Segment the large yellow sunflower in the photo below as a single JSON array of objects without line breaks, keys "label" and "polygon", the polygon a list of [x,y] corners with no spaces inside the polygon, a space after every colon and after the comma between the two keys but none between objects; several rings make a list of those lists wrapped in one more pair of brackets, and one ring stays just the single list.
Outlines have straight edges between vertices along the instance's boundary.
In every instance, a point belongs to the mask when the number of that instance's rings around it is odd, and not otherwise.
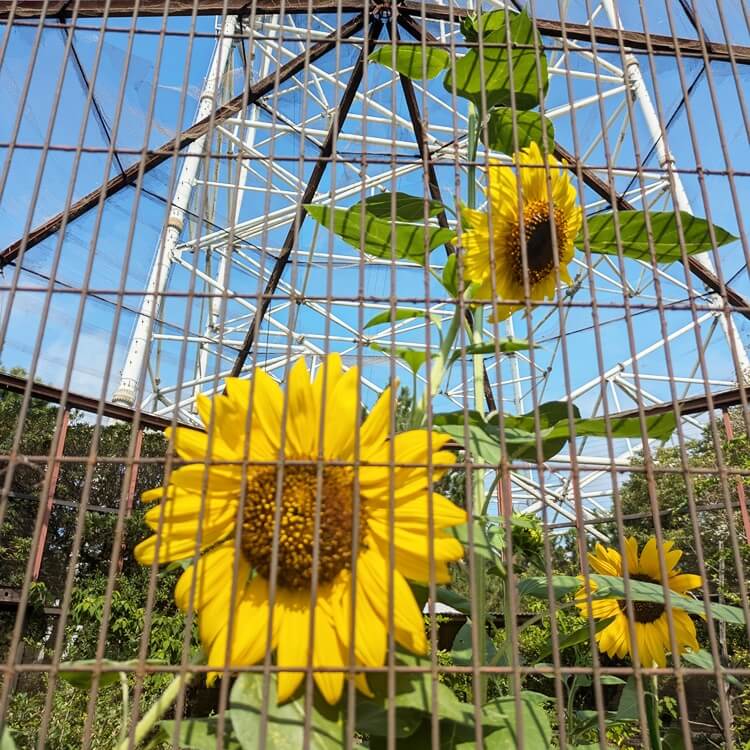
[{"label": "large yellow sunflower", "polygon": [[[158,533],[139,544],[135,554],[142,564],[188,559],[202,553],[180,578],[174,593],[179,608],[187,610],[192,596],[202,642],[210,664],[217,670],[255,664],[275,648],[275,665],[296,670],[278,672],[278,701],[287,701],[299,687],[306,668],[348,668],[351,640],[357,665],[381,666],[385,660],[389,627],[400,645],[420,654],[427,650],[423,617],[405,578],[428,582],[432,568],[436,581],[450,581],[448,563],[463,557],[462,545],[442,529],[466,522],[466,513],[428,487],[439,480],[455,458],[443,449],[449,437],[418,429],[390,436],[392,390],[387,388],[359,429],[358,369],[343,370],[339,356],[331,355],[312,382],[302,359],[291,369],[286,396],[268,374],[257,368],[251,380],[228,379],[225,395],[197,400],[200,415],[209,433],[179,427],[171,434],[179,457],[193,462],[172,472],[168,486],[144,493],[144,501],[163,501],[146,514],[146,522]],[[344,683],[344,671],[314,671],[315,682],[329,704],[339,700]],[[272,603],[270,595],[276,518],[276,590]],[[366,682],[360,673],[356,685],[366,692]],[[313,588],[313,567],[317,568],[317,586]]]},{"label": "large yellow sunflower", "polygon": [[[582,209],[576,205],[577,193],[555,156],[544,157],[536,143],[532,142],[530,146],[515,155],[519,175],[509,166],[491,164],[488,170],[488,191],[489,213],[466,208],[462,209],[462,216],[469,229],[462,234],[465,276],[470,282],[481,283],[477,296],[483,299],[525,300],[525,282],[527,278],[530,300],[541,300],[553,297],[556,289],[554,234],[558,258],[559,278],[568,285],[571,281],[567,266],[573,256],[573,243],[582,223]],[[497,319],[505,319],[524,304],[497,305]],[[520,216],[522,212],[525,249],[522,244]],[[545,163],[549,169],[549,190]],[[519,204],[519,180],[522,200]],[[492,276],[494,262],[494,281]]]},{"label": "large yellow sunflower", "polygon": [[[666,666],[666,653],[671,650],[669,624],[664,606],[658,603],[634,600],[633,607],[638,653],[642,665],[648,667],[655,664],[661,667]],[[577,604],[583,616],[591,615],[598,620],[614,618],[612,622],[595,635],[600,649],[611,657],[622,657],[633,654],[625,600],[603,599]],[[632,537],[626,540],[627,568],[631,580],[662,584],[657,542],[652,536],[644,546],[639,558],[637,540]],[[701,585],[702,579],[697,575],[680,573],[676,566],[682,555],[681,551],[672,548],[674,542],[666,541],[663,546],[669,588],[673,591],[682,594]],[[591,569],[597,574],[623,577],[623,563],[620,552],[597,543],[595,553],[588,556]],[[686,612],[673,606],[672,614],[677,645],[681,654],[688,647],[695,651],[699,650],[694,623]],[[576,596],[582,600],[587,596],[583,588]],[[596,587],[592,580],[591,587],[594,591]]]}]

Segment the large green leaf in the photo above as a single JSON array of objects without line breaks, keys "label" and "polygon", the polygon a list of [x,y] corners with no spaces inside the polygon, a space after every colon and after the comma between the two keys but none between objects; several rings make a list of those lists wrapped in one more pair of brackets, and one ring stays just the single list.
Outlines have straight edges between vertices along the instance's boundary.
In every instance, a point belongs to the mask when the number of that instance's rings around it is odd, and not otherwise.
[{"label": "large green leaf", "polygon": [[580,589],[582,585],[581,581],[577,576],[557,575],[548,577],[538,576],[525,578],[518,580],[518,590],[520,595],[525,595],[545,600],[548,600],[548,584],[551,585],[552,590],[556,598],[562,598]]},{"label": "large green leaf", "polygon": [[[624,579],[619,577],[598,575],[591,574],[590,578],[596,585],[596,590],[591,597],[595,599],[609,598],[626,599],[626,588]],[[630,579],[628,588],[632,601],[645,601],[664,604],[665,600],[663,585],[644,581]],[[737,625],[745,625],[745,617],[742,609],[723,604],[708,604],[713,618]],[[671,591],[670,599],[672,607],[700,616],[705,616],[705,605],[703,601]]]},{"label": "large green leaf", "polygon": [[[573,632],[558,638],[557,651],[559,652],[568,648],[585,643],[589,643],[590,639],[590,626],[587,624]],[[541,650],[538,659],[541,660],[552,654],[555,646],[550,638]],[[614,618],[607,618],[602,620],[597,621],[595,625],[595,632],[597,633],[610,625]],[[547,598],[544,594],[541,598]]]},{"label": "large green leaf", "polygon": [[[93,659],[87,659],[60,663],[59,677],[75,687],[80,689],[87,690],[91,688],[94,674],[99,665],[107,671],[101,671],[98,684],[102,687],[118,683],[120,679],[119,673],[132,671],[137,666],[141,664],[138,660],[120,661],[115,661],[104,659],[99,660]],[[146,660],[146,665],[160,665],[166,662],[159,660]],[[90,669],[83,670],[75,669],[79,667],[89,667]]]},{"label": "large green leaf", "polygon": [[456,237],[452,230],[438,227],[394,222],[379,218],[366,211],[363,216],[360,206],[347,209],[334,209],[324,206],[307,204],[305,208],[310,215],[323,226],[332,231],[347,243],[367,254],[388,259],[403,258],[424,266],[426,253],[441,245],[450,242]]},{"label": "large green leaf", "polygon": [[457,349],[453,352],[449,360],[450,365],[464,356],[483,355],[493,355],[497,352],[507,354],[531,349],[530,343],[526,339],[503,338],[493,342],[478,344],[473,344],[466,346],[464,351]]},{"label": "large green leaf", "polygon": [[[299,697],[281,705],[277,705],[276,690],[276,679],[273,675],[268,682],[267,716],[262,715],[264,675],[257,673],[244,673],[237,678],[232,689],[230,699],[230,716],[236,737],[244,750],[253,750],[257,749],[263,725],[267,727],[265,747],[271,750],[285,750],[304,746],[305,713],[304,697]],[[310,724],[310,747],[316,750],[333,750],[345,746],[345,723],[339,711],[327,706],[317,695],[308,717]]]},{"label": "large green leaf", "polygon": [[[711,677],[715,670],[714,662],[711,654],[703,649],[696,652],[686,651],[681,654],[682,661],[695,667],[704,669],[708,672],[707,677]],[[724,674],[724,679],[735,687],[742,688],[742,682],[735,677],[731,675]]]},{"label": "large green leaf", "polygon": [[[395,51],[395,70],[412,79],[430,79],[436,76],[450,65],[450,54],[442,48],[431,46],[427,47],[419,43],[399,42]],[[390,44],[383,44],[369,56],[370,60],[381,64],[394,70],[394,46]]]},{"label": "large green leaf", "polygon": [[[546,402],[537,408],[539,430],[535,431],[535,416],[533,411],[522,415],[504,415],[503,433],[506,449],[510,458],[536,462],[538,441],[543,460],[548,460],[561,451],[569,440],[572,430],[568,415],[569,404],[565,402]],[[437,429],[450,435],[458,442],[464,444],[475,458],[481,458],[489,464],[497,464],[501,460],[500,418],[496,413],[487,420],[477,412],[470,412],[465,416],[463,410],[435,415],[434,424]],[[641,427],[639,418],[581,418],[576,405],[570,405],[574,417],[573,424],[577,437],[591,436],[596,437],[607,436],[607,422],[614,438],[641,438]],[[645,422],[648,436],[652,439],[667,440],[677,426],[674,413],[646,417]],[[465,430],[466,419],[469,425]]]},{"label": "large green leaf", "polygon": [[[497,698],[482,707],[484,733],[484,746],[493,750],[515,750],[521,745],[526,748],[543,749],[552,747],[552,731],[547,713],[535,693],[521,692],[518,698],[521,707],[520,720],[517,714],[515,697],[509,696]],[[455,745],[456,750],[468,750],[477,746],[471,742],[473,738],[467,737],[464,741]]]},{"label": "large green leaf", "polygon": [[468,523],[457,526],[451,527],[450,531],[461,543],[465,547],[474,553],[490,562],[496,563],[498,551],[492,544],[488,536],[486,526],[480,519],[474,518],[472,525],[472,538],[470,544]]},{"label": "large green leaf", "polygon": [[[445,210],[444,205],[438,201],[419,197],[400,192],[393,193],[383,192],[367,198],[364,202],[366,211],[378,218],[403,222],[423,222],[425,218],[425,210],[427,218],[436,216]],[[357,203],[348,210],[361,210],[361,203]]]},{"label": "large green leaf", "polygon": [[[467,666],[473,664],[473,652],[472,641],[473,625],[469,619],[459,630],[454,639],[451,652],[454,663],[459,666]],[[485,658],[483,665],[492,665],[497,651],[495,646],[491,638],[485,638]]]},{"label": "large green leaf", "polygon": [[[498,107],[492,109],[487,123],[486,144],[490,149],[507,154],[511,154],[518,150],[528,147],[533,142],[543,144],[543,131],[546,130],[549,145],[553,144],[555,133],[553,124],[549,119],[534,111],[515,111],[508,107]],[[515,124],[518,143],[516,148],[513,128]],[[484,128],[481,133],[484,137]]]},{"label": "large green leaf", "polygon": [[364,325],[364,329],[407,319],[420,318],[428,317],[428,313],[424,310],[418,309],[399,308],[394,310],[386,310],[374,316]]},{"label": "large green leaf", "polygon": [[[213,750],[217,747],[218,731],[218,721],[216,717],[198,718],[184,719],[179,722],[178,733],[178,738],[180,750]],[[241,744],[232,736],[231,721],[226,721],[224,730],[223,745],[227,750],[240,750]],[[174,735],[175,721],[160,721],[159,726],[166,742],[171,742]]]},{"label": "large green leaf", "polygon": [[[416,374],[426,361],[428,356],[426,350],[414,350],[406,348],[393,348],[389,346],[374,343],[370,343],[369,347],[375,350],[391,356],[395,356],[405,362],[412,372]],[[437,357],[438,353],[432,353],[431,358]]]},{"label": "large green leaf", "polygon": [[[435,683],[429,673],[421,672],[417,673],[399,672],[396,677],[395,691],[392,700],[388,698],[388,675],[381,673],[368,674],[368,683],[374,695],[373,698],[363,699],[358,702],[357,729],[374,735],[386,736],[388,724],[387,720],[389,705],[395,709],[399,731],[415,731],[423,715],[432,715],[434,709],[438,712],[441,719],[460,724],[471,722],[473,715],[473,706],[460,701],[449,687],[440,682]],[[429,660],[409,655],[399,654],[397,659],[404,664],[423,668],[430,665]],[[433,704],[433,690],[435,691],[437,702]]]},{"label": "large green leaf", "polygon": [[[635,680],[633,676],[629,677],[621,694],[620,699],[616,713],[615,719],[621,721],[638,721],[640,716],[640,712],[638,704],[638,692]],[[644,701],[647,696],[644,695]]]},{"label": "large green leaf", "polygon": [[[458,95],[473,101],[482,113],[483,103],[489,108],[498,105],[511,106],[513,92],[515,96],[515,108],[521,110],[529,110],[538,105],[540,97],[539,86],[540,79],[545,94],[548,87],[547,63],[539,36],[535,33],[532,21],[525,11],[517,14],[510,14],[510,40],[507,34],[505,12],[501,10],[486,14],[484,22],[482,36],[482,46],[471,49],[463,57],[459,58],[444,78],[444,87],[452,95],[454,85]],[[509,40],[512,52],[508,54]]]},{"label": "large green leaf", "polygon": [[[518,585],[519,593],[547,600],[547,583],[550,582],[557,598],[573,593],[582,587],[582,581],[578,577],[557,575],[549,577],[533,577],[522,579]],[[590,593],[593,600],[604,599],[626,600],[626,588],[624,578],[592,574],[590,578],[597,588]],[[634,601],[644,601],[664,604],[665,600],[663,585],[646,581],[635,580],[631,578],[628,587],[629,598]],[[723,604],[714,604],[709,604],[712,616],[716,619],[739,625],[746,624],[743,609]],[[670,601],[673,608],[680,609],[695,615],[705,616],[705,603],[695,598],[671,591]]]},{"label": "large green leaf", "polygon": [[17,746],[10,729],[8,726],[0,727],[0,750],[17,750]]},{"label": "large green leaf", "polygon": [[[651,242],[644,211],[619,211],[616,218],[612,213],[597,215],[587,219],[590,252],[594,253],[616,255],[620,249],[624,256],[640,260],[650,260],[652,246],[657,262],[671,263],[682,259],[682,251],[675,212],[648,212],[651,228]],[[709,223],[704,219],[680,211],[685,253],[691,255],[713,249]],[[717,247],[738,239],[720,226],[713,225]],[[575,242],[583,247],[583,230]],[[619,226],[620,242],[618,246],[615,220]]]}]

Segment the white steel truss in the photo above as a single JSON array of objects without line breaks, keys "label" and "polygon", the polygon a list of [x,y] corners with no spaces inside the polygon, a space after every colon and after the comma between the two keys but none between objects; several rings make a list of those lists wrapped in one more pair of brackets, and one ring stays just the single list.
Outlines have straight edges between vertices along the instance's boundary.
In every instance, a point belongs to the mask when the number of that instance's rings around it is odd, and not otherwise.
[{"label": "white steel truss", "polygon": [[[195,141],[186,151],[169,218],[156,250],[147,291],[134,326],[115,401],[133,405],[139,398],[142,409],[195,422],[195,394],[221,391],[252,320],[285,234],[297,216],[297,206],[352,69],[359,45],[341,45],[244,111],[215,125],[209,137]],[[529,322],[521,318],[485,330],[488,340],[499,334],[533,338],[541,348],[487,361],[487,372],[501,408],[519,414],[546,400],[572,400],[588,415],[633,409],[641,401],[669,400],[669,384],[676,384],[685,395],[734,383],[750,362],[733,320],[719,310],[719,302],[680,266],[655,269],[649,263],[576,255],[573,284],[563,295],[572,307],[540,306]],[[348,363],[363,362],[366,389],[377,395],[392,371],[408,384],[412,375],[403,362],[371,348],[425,347],[425,324],[415,319],[364,331],[361,323],[396,304],[414,306],[429,293],[432,316],[449,318],[452,307],[423,271],[409,264],[363,257],[308,220],[299,234],[287,271],[279,284],[243,372],[260,365],[281,379],[292,361],[307,356],[316,365],[327,351],[338,350]],[[637,207],[693,212],[664,126],[659,120],[637,55],[596,52],[584,43],[546,38],[551,82],[544,113],[555,123],[558,141],[581,156],[582,165],[612,185]],[[384,189],[420,193],[424,173],[396,77],[386,68],[369,65],[336,144],[334,156],[314,202],[346,206]],[[252,28],[231,17],[217,28],[217,41],[195,115],[198,120],[236,92],[235,64],[240,57],[251,80],[264,76],[334,30],[334,15],[257,16]],[[578,492],[587,519],[608,514],[607,467],[627,465],[641,441],[618,441],[613,455],[602,440],[580,439],[568,458],[588,467],[575,489],[566,469],[546,471],[542,491],[536,470],[514,474],[514,504],[534,512],[545,502],[553,515],[575,521],[574,492]],[[466,187],[466,113],[436,84],[415,82],[430,151],[448,203],[457,185]],[[447,408],[464,408],[474,388],[456,369],[442,397]],[[621,26],[615,0],[604,0],[590,11],[588,21]],[[429,27],[445,43],[460,42],[455,26],[442,22]],[[585,188],[580,190],[588,213],[608,208],[608,202]],[[658,168],[637,168],[636,155],[656,148]],[[599,327],[591,325],[590,305],[598,305]],[[442,263],[437,249],[430,268],[439,274]],[[721,365],[702,372],[700,360]],[[699,422],[689,417],[683,427],[697,429]],[[235,44],[233,34],[242,28],[245,39]],[[708,253],[699,260],[713,270]]]}]

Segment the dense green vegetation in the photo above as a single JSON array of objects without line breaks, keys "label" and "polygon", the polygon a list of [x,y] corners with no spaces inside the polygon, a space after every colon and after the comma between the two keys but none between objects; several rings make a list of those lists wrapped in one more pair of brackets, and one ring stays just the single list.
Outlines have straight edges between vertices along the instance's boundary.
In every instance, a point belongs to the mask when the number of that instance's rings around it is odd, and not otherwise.
[{"label": "dense green vegetation", "polygon": [[[70,661],[95,657],[105,610],[107,584],[118,513],[86,510],[81,545],[75,564],[71,562],[71,550],[87,478],[86,461],[70,461],[61,467],[56,497],[71,504],[54,506],[40,579],[35,583],[23,628],[23,662],[44,664],[56,659]],[[151,571],[138,565],[131,554],[135,543],[147,535],[138,502],[123,527],[122,564],[116,576],[102,649],[105,658],[122,661],[142,657],[165,663],[179,663],[186,639],[196,650],[195,633],[185,633],[185,622],[171,598],[178,571],[162,571],[155,582],[151,617],[147,617]],[[87,732],[93,748],[111,748],[122,716],[122,687],[118,682],[100,687],[93,706],[88,691],[38,672],[22,672],[17,678],[6,718],[19,748],[34,748],[45,707],[50,717],[46,747],[56,750],[78,748]],[[690,466],[715,471],[694,475],[694,491],[702,550],[714,599],[737,604],[740,578],[750,565],[750,548],[740,544],[740,570],[732,550],[723,493],[718,474],[710,429],[686,447]],[[15,470],[8,512],[0,534],[0,585],[17,589],[23,584],[46,462],[22,462]],[[685,472],[657,473],[655,483],[664,534],[685,552],[682,569],[697,570],[698,551],[688,511]],[[552,702],[547,705],[553,727],[563,718],[578,744],[597,741],[587,713],[595,708],[593,687],[584,679],[558,684],[542,675],[525,677],[524,688],[554,697],[557,690],[567,709],[559,715]],[[722,746],[715,685],[688,679],[687,686],[695,746]],[[622,486],[621,509],[628,519],[627,532],[642,541],[654,532],[648,483],[643,472],[632,472]],[[59,414],[55,406],[32,400],[25,422],[19,451],[26,456],[47,456]],[[512,526],[516,568],[525,575],[544,573],[546,565],[540,524],[521,519]],[[89,505],[118,511],[126,463],[98,461],[90,478]],[[524,663],[549,662],[550,622],[542,619],[522,631],[519,642]],[[716,627],[724,665],[750,667],[747,633],[740,626]],[[728,466],[750,469],[750,446],[739,411],[732,414],[736,438],[727,442],[721,422],[716,425]],[[729,692],[738,746],[750,748],[750,689],[738,685]],[[99,430],[97,456],[126,457],[132,435],[129,425],[110,423]],[[13,443],[22,397],[0,392],[0,450],[6,455]],[[73,413],[64,455],[87,457],[96,431],[84,415]],[[575,575],[578,571],[576,536],[571,532],[554,537],[552,566],[555,572]],[[154,674],[137,685],[132,676],[127,685],[130,700],[137,694],[142,710],[152,703],[169,677]],[[217,693],[197,686],[188,691],[185,714],[206,715],[216,706]],[[630,720],[610,725],[608,739],[612,747],[642,744],[638,724]],[[75,565],[60,653],[55,653],[58,617],[44,610],[60,606],[71,564]],[[563,665],[591,664],[589,640],[585,639],[560,653]],[[140,466],[136,494],[160,483],[162,467],[158,461]],[[677,726],[673,686],[666,680],[661,687],[662,722]],[[5,661],[15,619],[14,609],[0,610],[0,652]],[[440,490],[463,503],[465,474],[457,471],[444,480]],[[564,637],[586,624],[571,609],[558,613],[558,630]],[[142,455],[159,458],[167,447],[162,434],[146,432]],[[445,677],[460,699],[472,701],[472,680],[466,676]],[[460,663],[460,650],[468,630],[458,630],[457,641],[439,655],[442,664]],[[680,450],[670,447],[655,454],[659,466],[681,469]],[[604,685],[606,707],[616,710],[623,685]],[[454,590],[468,594],[466,568],[456,568]],[[530,617],[541,609],[538,601],[522,599],[521,611]],[[736,479],[730,477],[727,487],[732,502],[736,502]],[[493,649],[503,649],[501,629],[493,633]],[[489,598],[497,602],[499,587],[490,578]],[[739,513],[733,517],[740,541],[744,539]],[[709,644],[705,625],[701,625],[700,642]],[[604,530],[617,538],[615,526]],[[144,624],[149,621],[148,637],[144,637]]]}]

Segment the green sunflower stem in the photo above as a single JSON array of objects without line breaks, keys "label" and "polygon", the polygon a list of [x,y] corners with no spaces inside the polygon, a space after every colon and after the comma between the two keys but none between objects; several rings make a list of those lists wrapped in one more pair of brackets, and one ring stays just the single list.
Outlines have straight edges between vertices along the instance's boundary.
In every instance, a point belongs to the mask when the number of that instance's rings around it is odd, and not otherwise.
[{"label": "green sunflower stem", "polygon": [[135,728],[133,745],[131,746],[127,737],[116,746],[116,750],[127,750],[131,747],[137,747],[154,728],[157,723],[167,711],[177,698],[181,690],[192,682],[194,678],[194,673],[180,673],[169,683],[159,698],[148,710],[139,721]]},{"label": "green sunflower stem", "polygon": [[[481,624],[477,634],[478,655],[477,660],[483,667],[486,661],[487,647],[487,608],[486,604],[487,594],[486,564],[482,556],[474,551],[473,558],[475,576],[478,619]],[[469,165],[467,170],[468,182],[467,200],[469,208],[476,209],[477,201],[476,163],[477,157],[480,125],[477,110],[474,104],[470,102],[468,125],[468,153]],[[480,414],[484,415],[484,377],[483,360],[480,354],[473,357],[474,402],[475,410]],[[485,509],[484,473],[483,469],[474,469],[472,483],[474,495],[473,506],[476,512]],[[471,336],[472,344],[479,345],[483,343],[482,331],[483,327],[482,310],[479,306],[475,308]],[[480,675],[480,700],[483,705],[487,700],[489,676],[483,671]]]},{"label": "green sunflower stem", "polygon": [[651,691],[645,695],[646,714],[651,750],[661,750],[662,746],[660,728],[659,707],[658,684],[658,677],[655,675],[651,675]]}]

